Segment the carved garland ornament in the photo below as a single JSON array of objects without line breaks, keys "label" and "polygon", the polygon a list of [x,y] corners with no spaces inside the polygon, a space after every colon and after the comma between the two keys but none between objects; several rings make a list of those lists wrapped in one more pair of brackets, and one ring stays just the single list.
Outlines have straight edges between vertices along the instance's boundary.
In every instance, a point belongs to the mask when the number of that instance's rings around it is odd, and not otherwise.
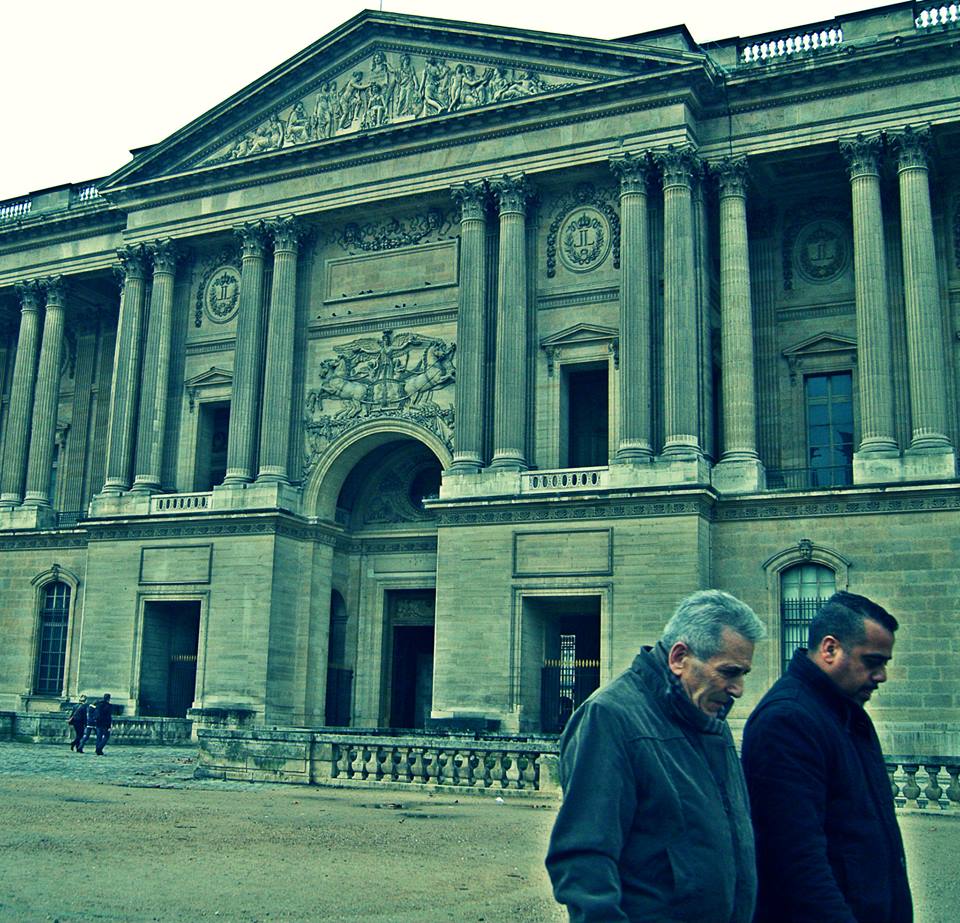
[{"label": "carved garland ornament", "polygon": [[[378,339],[367,338],[355,340],[334,350],[336,357],[324,359],[320,364],[318,388],[308,391],[305,402],[305,467],[311,468],[325,447],[349,429],[373,419],[386,418],[410,421],[425,427],[452,449],[454,415],[452,407],[442,407],[430,399],[430,393],[442,389],[454,381],[455,373],[453,358],[456,346],[439,339],[416,333],[393,334],[388,328]],[[335,409],[333,413],[324,413],[326,403],[332,401]]]},{"label": "carved garland ornament", "polygon": [[615,192],[609,188],[596,189],[591,183],[582,183],[558,200],[554,209],[554,218],[548,230],[547,240],[546,269],[548,279],[556,276],[558,254],[564,267],[574,272],[583,272],[598,268],[612,251],[614,269],[620,267],[620,219],[612,203]]},{"label": "carved garland ornament", "polygon": [[435,237],[439,238],[448,235],[452,227],[453,216],[450,212],[439,209],[431,209],[424,213],[400,220],[393,218],[378,222],[371,222],[361,225],[354,223],[347,224],[336,235],[336,241],[340,247],[349,253],[360,251],[371,252],[394,249],[423,242]]},{"label": "carved garland ornament", "polygon": [[202,327],[204,315],[214,323],[220,324],[227,323],[235,317],[239,306],[240,270],[233,250],[223,250],[214,256],[206,260],[199,268],[200,281],[197,287],[194,322],[195,327]]},{"label": "carved garland ornament", "polygon": [[783,287],[785,291],[793,291],[795,270],[808,281],[815,283],[833,282],[847,267],[850,260],[851,250],[847,228],[849,215],[835,204],[827,200],[815,200],[806,206],[802,217],[791,222],[784,231],[782,242]]}]

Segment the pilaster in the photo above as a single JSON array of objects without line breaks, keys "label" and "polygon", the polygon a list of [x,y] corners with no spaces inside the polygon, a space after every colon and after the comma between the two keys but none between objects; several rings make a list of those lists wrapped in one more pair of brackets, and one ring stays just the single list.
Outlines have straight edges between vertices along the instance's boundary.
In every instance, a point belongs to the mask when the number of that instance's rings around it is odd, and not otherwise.
[{"label": "pilaster", "polygon": [[528,468],[526,456],[526,401],[527,381],[525,348],[527,340],[527,306],[526,213],[533,194],[524,175],[505,175],[490,183],[498,209],[500,234],[496,337],[494,412],[494,452],[491,467],[522,470]]},{"label": "pilaster", "polygon": [[44,294],[40,282],[32,281],[17,285],[16,290],[21,302],[21,316],[7,421],[0,480],[0,507],[16,506],[22,502],[34,397],[35,376],[40,329],[39,310]]}]

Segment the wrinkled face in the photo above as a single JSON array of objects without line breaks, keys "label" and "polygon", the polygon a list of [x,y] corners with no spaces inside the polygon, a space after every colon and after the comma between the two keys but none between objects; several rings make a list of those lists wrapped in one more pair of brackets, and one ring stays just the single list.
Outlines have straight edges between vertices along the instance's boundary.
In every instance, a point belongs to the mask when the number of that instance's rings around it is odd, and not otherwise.
[{"label": "wrinkled face", "polygon": [[668,661],[671,671],[677,676],[691,701],[702,711],[711,716],[716,716],[731,703],[731,698],[738,698],[743,694],[744,678],[751,668],[754,644],[728,627],[724,627],[721,634],[721,650],[706,661],[696,657],[683,642],[678,642],[670,649]]},{"label": "wrinkled face", "polygon": [[887,679],[886,666],[892,657],[894,635],[880,624],[870,619],[864,619],[865,642],[845,647],[838,640],[828,635],[822,641],[818,651],[821,666],[841,692],[863,705],[869,700],[873,692]]}]

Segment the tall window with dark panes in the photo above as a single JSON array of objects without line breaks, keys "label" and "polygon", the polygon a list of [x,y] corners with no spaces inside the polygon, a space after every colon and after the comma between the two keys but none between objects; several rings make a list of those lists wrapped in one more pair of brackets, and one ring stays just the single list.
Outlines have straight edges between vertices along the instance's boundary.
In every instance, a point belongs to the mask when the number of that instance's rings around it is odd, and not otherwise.
[{"label": "tall window with dark panes", "polygon": [[786,669],[796,649],[806,646],[810,624],[821,606],[836,590],[834,570],[823,565],[811,563],[794,565],[781,573],[781,635],[782,669]]},{"label": "tall window with dark panes", "polygon": [[852,462],[854,446],[853,430],[852,375],[849,371],[805,376],[807,459],[811,488],[852,484]]},{"label": "tall window with dark panes", "polygon": [[39,621],[37,665],[34,692],[40,695],[61,695],[63,687],[70,598],[70,586],[60,581],[46,585],[43,596]]},{"label": "tall window with dark panes", "polygon": [[567,453],[566,468],[607,466],[609,459],[609,425],[608,374],[606,366],[581,369],[571,369],[566,372],[567,438]]}]

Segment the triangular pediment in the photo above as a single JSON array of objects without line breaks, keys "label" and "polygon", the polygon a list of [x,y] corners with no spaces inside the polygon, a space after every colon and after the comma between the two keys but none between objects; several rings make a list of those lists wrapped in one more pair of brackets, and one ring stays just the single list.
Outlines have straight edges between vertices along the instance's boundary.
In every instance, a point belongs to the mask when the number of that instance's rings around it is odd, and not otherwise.
[{"label": "triangular pediment", "polygon": [[581,87],[614,83],[702,64],[702,54],[615,41],[611,42],[411,16],[365,11],[159,144],[141,152],[100,186],[103,190],[224,165],[265,161],[293,151],[321,155],[340,140],[454,118],[576,92]]},{"label": "triangular pediment", "polygon": [[855,340],[844,336],[822,332],[783,350],[783,356],[789,359],[844,353],[856,352],[857,345]]},{"label": "triangular pediment", "polygon": [[614,328],[584,323],[579,323],[541,339],[541,348],[552,348],[581,345],[599,341],[612,340],[618,338],[618,330]]},{"label": "triangular pediment", "polygon": [[232,384],[233,378],[232,372],[216,367],[211,367],[206,371],[195,376],[189,379],[185,382],[185,386],[189,389],[200,389],[222,385],[228,385]]}]

